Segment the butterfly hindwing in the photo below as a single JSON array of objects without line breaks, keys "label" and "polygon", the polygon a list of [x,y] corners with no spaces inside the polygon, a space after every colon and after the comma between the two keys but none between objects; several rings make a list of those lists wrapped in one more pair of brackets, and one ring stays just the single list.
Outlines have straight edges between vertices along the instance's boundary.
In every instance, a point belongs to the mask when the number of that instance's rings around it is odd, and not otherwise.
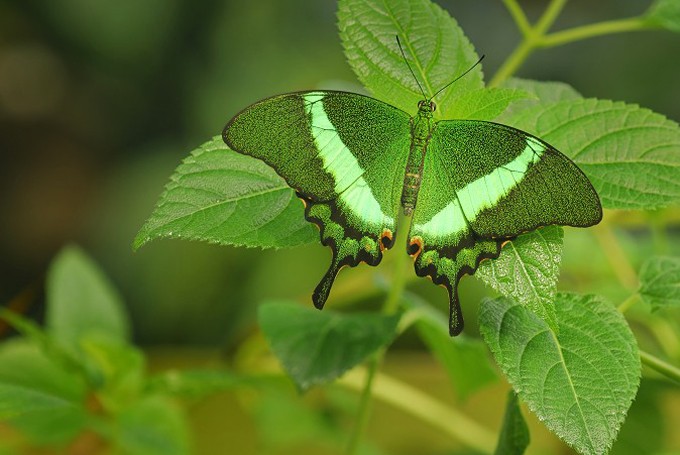
[{"label": "butterfly hindwing", "polygon": [[415,265],[418,276],[430,276],[436,284],[445,284],[450,293],[450,332],[455,335],[461,331],[463,322],[457,295],[457,284],[463,274],[473,274],[482,259],[498,257],[502,243],[522,233],[547,225],[554,224],[584,227],[593,225],[600,221],[602,214],[599,198],[588,180],[575,164],[547,143],[522,131],[504,125],[481,121],[452,120],[438,122],[432,133],[423,167],[423,178],[409,236],[409,252],[417,255]]},{"label": "butterfly hindwing", "polygon": [[224,129],[223,138],[231,149],[264,160],[294,189],[305,204],[305,218],[320,227],[322,244],[332,247],[333,255],[331,266],[314,292],[313,301],[320,309],[326,301],[337,272],[344,266],[355,266],[362,261],[375,266],[381,261],[383,248],[390,248],[396,235],[396,224],[399,210],[404,168],[410,145],[410,118],[405,112],[372,98],[346,92],[312,91],[275,96],[252,105],[233,118]]}]

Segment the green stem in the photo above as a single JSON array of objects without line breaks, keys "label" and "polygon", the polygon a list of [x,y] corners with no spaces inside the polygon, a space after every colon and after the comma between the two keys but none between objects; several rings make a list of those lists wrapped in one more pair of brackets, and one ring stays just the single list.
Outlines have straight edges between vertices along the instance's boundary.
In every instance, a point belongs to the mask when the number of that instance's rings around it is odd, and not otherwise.
[{"label": "green stem", "polygon": [[640,352],[640,356],[642,363],[646,365],[661,374],[679,383],[680,383],[680,369],[646,352],[641,350]]},{"label": "green stem", "polygon": [[524,12],[521,7],[516,0],[503,0],[503,2],[510,13],[513,19],[524,37],[528,36],[531,32],[531,25],[528,20]]},{"label": "green stem", "polygon": [[634,292],[637,288],[638,279],[636,271],[628,259],[626,254],[609,224],[604,222],[590,231],[595,235],[613,270],[623,287]]},{"label": "green stem", "polygon": [[[374,355],[369,364],[368,371],[364,380],[360,402],[355,424],[349,440],[345,454],[350,455],[355,455],[358,451],[361,439],[367,426],[370,412],[370,404],[373,393],[373,385],[375,376],[384,356],[386,350],[384,349]],[[405,272],[408,264],[408,256],[404,254],[399,255],[395,255],[393,267],[393,277],[391,286],[382,309],[383,314],[394,314],[398,309],[399,303],[402,297],[406,284]],[[410,223],[410,217],[401,215],[398,221],[396,243],[401,245],[400,241],[405,241]]]},{"label": "green stem", "polygon": [[[564,6],[567,0],[552,0],[544,13],[534,27],[529,24],[523,12],[521,12],[522,19],[518,15],[521,10],[514,0],[509,0],[504,2],[512,14],[524,36],[523,40],[520,44],[508,57],[490,81],[489,87],[496,87],[514,74],[539,45],[545,33],[554,22]],[[523,19],[527,23],[522,25]]]},{"label": "green stem", "polygon": [[[490,454],[494,452],[496,436],[492,432],[464,414],[443,404],[438,400],[409,385],[391,377],[377,373],[374,379],[375,390],[374,397],[414,416],[478,452],[484,454]],[[361,390],[366,379],[359,368],[349,372],[335,383],[356,390]]]},{"label": "green stem", "polygon": [[638,293],[634,293],[618,306],[617,309],[620,313],[624,313],[637,302],[639,298],[639,294]]},{"label": "green stem", "polygon": [[553,33],[543,37],[539,45],[542,47],[552,47],[569,43],[585,39],[603,35],[633,31],[639,31],[651,28],[642,18],[631,18],[625,19],[606,21],[574,28],[558,32]]}]

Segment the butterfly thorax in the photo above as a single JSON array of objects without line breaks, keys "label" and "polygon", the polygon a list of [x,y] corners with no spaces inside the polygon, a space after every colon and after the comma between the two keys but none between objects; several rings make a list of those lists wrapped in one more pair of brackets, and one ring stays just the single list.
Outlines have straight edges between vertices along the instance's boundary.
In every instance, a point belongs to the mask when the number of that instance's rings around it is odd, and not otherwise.
[{"label": "butterfly thorax", "polygon": [[423,166],[428,144],[436,122],[433,120],[433,113],[435,106],[433,102],[425,100],[418,103],[418,113],[410,119],[411,129],[411,144],[406,166],[401,201],[405,214],[410,215],[415,207],[418,193],[422,179]]}]

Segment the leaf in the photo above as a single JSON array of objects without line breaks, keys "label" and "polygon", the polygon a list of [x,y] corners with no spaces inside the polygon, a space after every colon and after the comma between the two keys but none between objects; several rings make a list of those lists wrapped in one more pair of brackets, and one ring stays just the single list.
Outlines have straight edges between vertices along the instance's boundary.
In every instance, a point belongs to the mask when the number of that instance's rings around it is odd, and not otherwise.
[{"label": "leaf", "polygon": [[582,454],[604,454],[611,447],[635,395],[639,384],[641,366],[636,341],[622,315],[610,304],[595,296],[583,296],[561,293],[556,296],[556,313],[561,333],[555,334],[545,323],[524,307],[506,298],[488,299],[484,301],[480,311],[480,329],[497,362],[520,397],[549,429]]},{"label": "leaf", "polygon": [[284,368],[300,389],[305,390],[314,385],[332,381],[353,367],[361,363],[380,348],[390,343],[396,334],[397,325],[400,319],[399,315],[388,316],[372,313],[341,314],[327,310],[319,311],[292,303],[270,303],[261,305],[258,314],[258,321],[274,353]]},{"label": "leaf", "polygon": [[647,11],[643,17],[649,25],[666,29],[673,32],[680,33],[680,2],[677,0],[656,0]]},{"label": "leaf", "polygon": [[549,226],[521,235],[514,240],[505,244],[498,259],[490,261],[483,261],[474,275],[498,292],[515,300],[528,308],[547,323],[555,331],[559,330],[556,319],[554,303],[554,297],[559,276],[559,269],[562,253],[562,247],[563,229],[558,226]]},{"label": "leaf", "polygon": [[105,336],[113,340],[124,342],[129,338],[129,324],[120,295],[100,269],[81,249],[75,246],[68,246],[61,251],[52,263],[48,272],[46,291],[47,306],[46,325],[48,334],[56,340],[73,349],[77,348],[80,339],[89,335]]},{"label": "leaf", "polygon": [[530,436],[528,427],[522,415],[519,405],[519,401],[516,394],[512,391],[509,391],[504,418],[497,446],[495,452],[496,455],[522,455],[528,446],[530,441]]},{"label": "leaf", "polygon": [[658,256],[650,258],[642,265],[639,276],[640,284],[639,291],[641,298],[652,307],[652,310],[657,310],[661,308],[673,306],[680,306],[680,258],[670,257],[662,257]]},{"label": "leaf", "polygon": [[457,99],[450,108],[447,115],[459,119],[493,120],[503,113],[510,105],[521,100],[532,99],[532,94],[520,89],[492,88],[475,90],[462,95]]},{"label": "leaf", "polygon": [[573,159],[587,175],[599,194],[604,207],[614,209],[654,209],[680,202],[680,130],[679,125],[661,115],[635,105],[596,99],[573,99],[546,105],[538,105],[524,110],[512,116],[509,122],[514,126],[536,134]]},{"label": "leaf", "polygon": [[129,455],[178,455],[189,454],[189,432],[187,422],[178,407],[167,398],[160,396],[149,396],[120,412],[117,417],[117,426],[114,443],[119,452]]},{"label": "leaf", "polygon": [[540,105],[547,105],[561,101],[578,99],[583,98],[574,88],[567,84],[562,82],[548,82],[517,78],[510,78],[503,82],[503,87],[510,89],[515,89],[524,91],[532,97],[532,99],[516,100],[509,106],[497,120],[501,123],[512,123],[512,116],[532,106]]},{"label": "leaf", "polygon": [[[481,341],[470,338],[463,334],[454,338],[449,335],[449,327],[447,318],[415,294],[405,292],[403,296],[403,303],[416,318],[415,326],[420,337],[447,372],[454,388],[460,397],[464,398],[498,379],[492,368],[484,345]],[[466,368],[461,368],[462,364]]]},{"label": "leaf", "polygon": [[[583,97],[574,88],[567,84],[562,82],[546,81],[540,81],[518,78],[510,78],[503,83],[503,87],[510,89],[518,89],[533,95],[538,102],[545,104],[568,100],[575,100]],[[537,103],[532,100],[527,103]]]},{"label": "leaf", "polygon": [[309,223],[305,221],[303,204],[296,198],[293,190],[268,166],[262,161],[231,151],[219,136],[195,149],[176,170],[151,216],[138,233],[132,247],[136,249],[151,240],[161,238],[177,238],[206,241],[217,244],[267,248],[289,247],[319,241],[318,231]]},{"label": "leaf", "polygon": [[63,369],[35,346],[24,340],[19,339],[3,343],[0,347],[0,420],[10,420],[11,425],[19,429],[30,438],[33,443],[44,444],[62,444],[70,440],[83,430],[87,416],[84,404],[86,388],[81,377]]},{"label": "leaf", "polygon": [[[395,38],[398,34],[406,57],[428,98],[469,69],[479,59],[474,48],[454,19],[437,5],[428,0],[397,0],[388,2],[380,0],[340,0],[338,13],[340,34],[347,59],[361,82],[374,96],[407,112],[415,112],[418,103],[423,97],[401,54]],[[437,96],[438,112],[444,118],[450,118],[448,108],[454,105],[453,100],[468,92],[484,88],[480,64],[468,74]]]}]

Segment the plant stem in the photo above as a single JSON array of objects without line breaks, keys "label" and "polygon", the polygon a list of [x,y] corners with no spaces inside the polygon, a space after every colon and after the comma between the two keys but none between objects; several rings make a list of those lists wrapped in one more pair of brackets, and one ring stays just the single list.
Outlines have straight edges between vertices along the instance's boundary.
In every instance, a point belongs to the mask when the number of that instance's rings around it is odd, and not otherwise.
[{"label": "plant stem", "polygon": [[[373,393],[374,378],[385,354],[386,349],[383,349],[374,355],[369,364],[367,373],[365,377],[358,411],[354,428],[350,436],[346,451],[346,455],[355,455],[358,451],[360,442],[368,422],[370,411],[370,404]],[[401,254],[394,257],[392,284],[389,291],[382,309],[383,314],[393,314],[397,311],[406,283],[405,272],[409,260],[407,255]],[[404,244],[410,222],[410,218],[400,214],[397,227],[395,244]]]},{"label": "plant stem", "polygon": [[602,35],[632,31],[639,31],[651,28],[642,18],[632,18],[608,21],[582,26],[554,33],[544,36],[539,45],[542,47],[552,47]]},{"label": "plant stem", "polygon": [[503,0],[503,2],[510,13],[515,22],[522,34],[525,37],[531,33],[531,25],[528,20],[524,12],[521,7],[516,0]]},{"label": "plant stem", "polygon": [[618,306],[617,309],[620,313],[624,313],[638,301],[639,297],[639,293],[634,293]]},{"label": "plant stem", "polygon": [[517,23],[524,36],[523,40],[520,44],[508,57],[490,81],[489,87],[495,87],[499,85],[508,78],[511,77],[537,47],[542,39],[544,34],[554,22],[567,1],[565,0],[552,0],[548,7],[535,26],[530,25],[518,4],[513,0],[505,0],[506,6]]},{"label": "plant stem", "polygon": [[[375,387],[374,396],[379,399],[411,414],[478,452],[485,454],[491,454],[494,450],[496,435],[470,418],[454,409],[444,405],[436,399],[405,383],[383,374],[377,373],[374,379]],[[336,383],[355,390],[361,390],[366,380],[365,375],[359,368],[349,372]]]},{"label": "plant stem", "polygon": [[640,356],[642,363],[646,365],[661,374],[679,383],[680,383],[680,369],[644,351],[640,350]]},{"label": "plant stem", "polygon": [[606,223],[602,223],[598,226],[591,230],[600,244],[612,268],[623,287],[631,291],[636,291],[638,281],[637,274],[627,257],[610,226]]}]

